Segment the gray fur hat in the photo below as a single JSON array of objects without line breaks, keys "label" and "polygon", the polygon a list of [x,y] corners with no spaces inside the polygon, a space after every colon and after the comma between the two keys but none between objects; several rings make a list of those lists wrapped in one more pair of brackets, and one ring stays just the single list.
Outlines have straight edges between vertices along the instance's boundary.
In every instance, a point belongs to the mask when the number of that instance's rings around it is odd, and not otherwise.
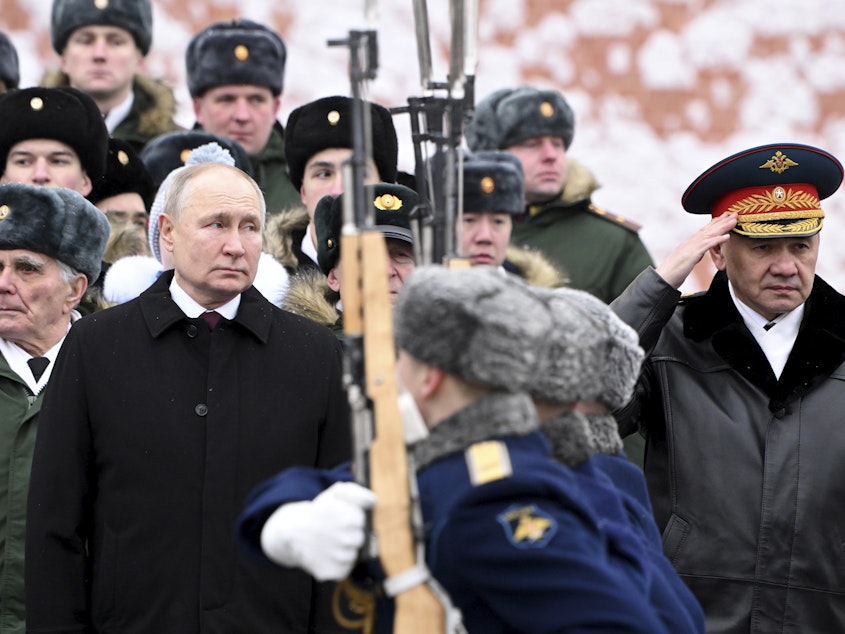
[{"label": "gray fur hat", "polygon": [[7,91],[18,87],[20,79],[19,62],[18,55],[15,47],[8,36],[4,33],[0,31],[0,78],[5,84]]},{"label": "gray fur hat", "polygon": [[140,51],[146,56],[150,49],[152,41],[152,12],[150,0],[54,0],[52,5],[51,28],[51,37],[54,50],[61,55],[72,33],[80,27],[91,25],[99,25],[119,27],[131,33]]},{"label": "gray fur hat", "polygon": [[[384,183],[365,186],[365,198],[371,202],[375,221],[375,229],[380,230],[385,237],[413,243],[413,236],[410,220],[410,213],[419,203],[418,193],[403,185]],[[322,272],[326,275],[337,265],[340,257],[340,244],[344,198],[341,194],[337,196],[326,195],[320,200],[315,208],[314,223],[317,242],[318,263]]]},{"label": "gray fur hat", "polygon": [[[301,189],[306,163],[317,153],[330,148],[352,148],[352,133],[353,125],[352,110],[353,100],[345,96],[330,96],[310,102],[293,110],[289,116],[285,128],[285,155],[291,182],[297,190]],[[380,104],[370,103],[371,115],[372,153],[381,181],[392,183],[397,179],[398,141],[391,113]]]},{"label": "gray fur hat", "polygon": [[190,41],[186,51],[186,72],[189,91],[192,97],[200,97],[210,88],[226,85],[253,85],[267,87],[276,97],[282,93],[286,56],[286,46],[279,35],[262,24],[245,19],[213,23],[199,33]]},{"label": "gray fur hat", "polygon": [[463,170],[464,175],[463,194],[463,211],[481,213],[506,213],[515,215],[523,212],[525,207],[524,194],[524,176],[521,160],[512,153],[499,151],[487,151],[469,155],[465,160]]},{"label": "gray fur hat", "polygon": [[469,148],[474,152],[486,150],[499,150],[508,148],[530,138],[545,136],[553,136],[562,138],[567,149],[570,145],[574,134],[574,113],[560,92],[552,90],[541,90],[531,87],[523,86],[515,89],[505,88],[493,93],[478,104],[471,120],[466,129],[466,137]]},{"label": "gray fur hat", "polygon": [[0,122],[14,122],[10,125],[0,125],[0,170],[5,170],[7,157],[11,147],[22,141],[35,138],[53,139],[66,144],[75,151],[86,173],[93,182],[100,178],[105,172],[108,147],[108,132],[101,114],[93,99],[79,90],[69,87],[57,87],[51,88],[33,87],[8,92],[0,95]]},{"label": "gray fur hat", "polygon": [[60,261],[86,275],[90,285],[98,277],[110,230],[109,222],[104,214],[76,191],[64,188],[44,187],[13,183],[0,184],[0,249],[24,249],[43,254]]},{"label": "gray fur hat", "polygon": [[532,287],[537,296],[545,299],[554,320],[554,326],[547,340],[542,361],[528,390],[535,398],[558,403],[580,401],[599,401],[611,409],[619,408],[630,399],[638,377],[644,354],[635,331],[626,324],[603,302],[586,292],[574,289],[544,289]]},{"label": "gray fur hat", "polygon": [[535,374],[544,340],[552,326],[552,319],[545,303],[532,293],[523,281],[494,267],[477,267],[454,269],[434,265],[417,268],[405,282],[394,309],[394,329],[397,348],[405,350],[415,358],[455,375],[469,383],[497,390],[523,392]]}]

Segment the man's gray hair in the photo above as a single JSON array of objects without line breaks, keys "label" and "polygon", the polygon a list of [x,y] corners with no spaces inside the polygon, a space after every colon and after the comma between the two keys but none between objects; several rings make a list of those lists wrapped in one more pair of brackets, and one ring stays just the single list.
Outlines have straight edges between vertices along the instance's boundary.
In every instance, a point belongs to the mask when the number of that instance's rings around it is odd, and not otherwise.
[{"label": "man's gray hair", "polygon": [[266,204],[263,193],[258,185],[248,174],[237,168],[217,162],[206,162],[184,167],[173,173],[167,185],[164,202],[164,211],[174,222],[178,222],[189,195],[192,193],[192,182],[194,177],[212,169],[224,169],[238,174],[251,185],[258,199],[262,230],[266,224]]}]

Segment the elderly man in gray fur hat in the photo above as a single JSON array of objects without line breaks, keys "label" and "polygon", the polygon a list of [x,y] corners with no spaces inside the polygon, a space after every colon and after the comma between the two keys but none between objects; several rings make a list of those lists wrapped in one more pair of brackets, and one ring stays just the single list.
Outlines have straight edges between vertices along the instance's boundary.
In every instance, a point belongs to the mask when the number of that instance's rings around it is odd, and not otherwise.
[{"label": "elderly man in gray fur hat", "polygon": [[42,81],[43,86],[68,85],[77,88],[92,97],[105,120],[110,136],[128,141],[138,153],[152,137],[180,128],[175,122],[176,102],[171,88],[145,75],[145,60],[152,43],[152,8],[150,0],[53,0],[51,16],[51,37],[53,48],[60,57],[60,70],[47,72]]},{"label": "elderly man in gray fur hat", "polygon": [[57,354],[72,323],[81,317],[75,308],[90,283],[97,278],[109,231],[109,223],[100,211],[76,192],[63,188],[48,188],[14,183],[0,184],[0,418],[4,423],[0,429],[0,541],[5,546],[0,552],[0,565],[3,581],[0,586],[0,629],[11,634],[22,634],[25,630],[24,571],[24,544],[28,483],[41,405]]}]

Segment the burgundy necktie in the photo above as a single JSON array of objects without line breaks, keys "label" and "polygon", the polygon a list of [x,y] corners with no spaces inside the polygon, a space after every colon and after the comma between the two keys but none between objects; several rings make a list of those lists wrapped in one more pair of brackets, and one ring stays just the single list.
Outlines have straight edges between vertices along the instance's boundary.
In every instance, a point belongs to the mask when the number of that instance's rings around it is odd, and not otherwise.
[{"label": "burgundy necktie", "polygon": [[210,331],[214,330],[218,324],[221,318],[221,315],[215,311],[205,311],[201,316],[206,323]]}]

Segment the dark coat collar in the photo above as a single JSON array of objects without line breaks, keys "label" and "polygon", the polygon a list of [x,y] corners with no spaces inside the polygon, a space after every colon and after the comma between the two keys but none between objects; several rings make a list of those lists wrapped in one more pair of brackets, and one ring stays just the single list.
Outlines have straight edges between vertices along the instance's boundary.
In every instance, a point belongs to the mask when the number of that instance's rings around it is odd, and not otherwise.
[{"label": "dark coat collar", "polygon": [[713,348],[729,365],[769,396],[770,408],[774,411],[806,394],[827,378],[845,359],[845,298],[816,275],[813,289],[805,305],[805,312],[795,344],[780,379],[776,379],[764,354],[744,323],[731,298],[725,273],[717,272],[708,291],[689,302],[684,314],[684,335],[697,343],[712,336]]},{"label": "dark coat collar", "polygon": [[[169,289],[174,273],[170,270],[161,274],[154,284],[140,295],[138,299],[143,317],[152,336],[157,337],[174,325],[188,319],[172,298]],[[262,296],[254,287],[251,286],[241,294],[241,302],[236,316],[233,322],[243,327],[263,343],[268,342],[272,321],[273,305]]]}]

